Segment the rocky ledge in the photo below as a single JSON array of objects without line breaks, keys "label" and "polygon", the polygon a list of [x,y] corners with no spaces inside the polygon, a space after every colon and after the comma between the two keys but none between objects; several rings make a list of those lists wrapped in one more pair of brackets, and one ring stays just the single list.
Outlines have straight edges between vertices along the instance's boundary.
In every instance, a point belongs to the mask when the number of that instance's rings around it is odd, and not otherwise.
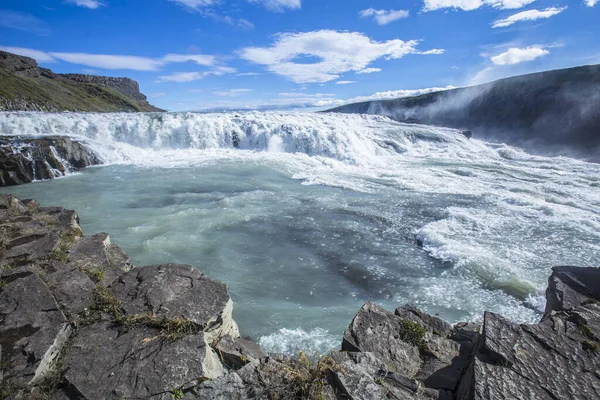
[{"label": "rocky ledge", "polygon": [[73,172],[91,165],[98,165],[100,161],[97,155],[80,142],[63,136],[48,136],[36,138],[26,137],[0,136],[0,186],[17,185],[31,182],[35,180],[45,180],[63,176],[69,172]]},{"label": "rocky ledge", "polygon": [[593,268],[555,267],[549,282],[546,313],[537,325],[516,325],[493,313],[485,313],[482,325],[463,323],[452,325],[408,305],[389,312],[370,302],[360,309],[345,333],[340,351],[312,360],[301,354],[298,358],[264,352],[258,345],[241,338],[232,316],[232,302],[224,284],[210,279],[189,265],[132,266],[127,255],[104,234],[84,237],[75,211],[43,207],[34,201],[0,195],[0,399],[441,399],[600,399],[600,270]]}]

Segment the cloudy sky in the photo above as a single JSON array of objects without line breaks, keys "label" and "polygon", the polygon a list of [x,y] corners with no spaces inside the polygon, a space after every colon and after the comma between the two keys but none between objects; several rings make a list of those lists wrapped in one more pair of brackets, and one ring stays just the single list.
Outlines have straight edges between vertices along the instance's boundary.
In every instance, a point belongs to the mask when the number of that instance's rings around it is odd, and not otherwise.
[{"label": "cloudy sky", "polygon": [[346,102],[413,95],[432,90],[470,85],[528,72],[600,63],[600,0],[176,0],[2,0],[0,7],[0,49],[33,57],[43,66],[55,71],[130,77],[137,80],[153,104],[169,110],[310,108],[335,106]]}]

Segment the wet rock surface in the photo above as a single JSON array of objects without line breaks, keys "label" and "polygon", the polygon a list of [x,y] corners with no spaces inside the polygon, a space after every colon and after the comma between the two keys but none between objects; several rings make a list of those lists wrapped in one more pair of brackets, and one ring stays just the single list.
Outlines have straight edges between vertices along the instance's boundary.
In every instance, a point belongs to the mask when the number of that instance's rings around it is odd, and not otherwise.
[{"label": "wet rock surface", "polygon": [[101,164],[99,157],[82,143],[66,137],[56,136],[47,136],[36,138],[26,137],[0,136],[0,186],[18,185],[31,182],[35,180],[42,180],[53,179],[89,166]]},{"label": "wet rock surface", "polygon": [[494,313],[485,313],[482,326],[470,322],[451,325],[412,306],[399,307],[392,313],[368,302],[359,311],[344,334],[341,351],[311,359],[302,353],[297,357],[265,353],[257,344],[241,338],[232,314],[232,303],[224,284],[210,279],[190,265],[164,265],[133,267],[127,255],[104,234],[84,237],[76,212],[53,207],[41,207],[38,203],[0,194],[0,399],[385,399],[600,399],[600,270],[595,268],[556,267],[549,279],[547,309],[540,324],[516,325]]}]

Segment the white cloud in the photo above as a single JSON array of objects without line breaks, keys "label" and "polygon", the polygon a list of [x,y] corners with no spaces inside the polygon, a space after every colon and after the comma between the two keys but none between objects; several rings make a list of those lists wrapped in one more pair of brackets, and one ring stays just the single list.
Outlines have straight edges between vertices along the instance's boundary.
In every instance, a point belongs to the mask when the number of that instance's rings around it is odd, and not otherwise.
[{"label": "white cloud", "polygon": [[197,81],[209,76],[220,76],[231,73],[235,73],[237,71],[233,68],[227,67],[215,67],[215,69],[209,71],[191,72],[179,72],[169,75],[159,76],[156,83],[169,82],[183,83],[188,82]]},{"label": "white cloud", "polygon": [[192,62],[202,66],[213,67],[213,73],[234,73],[235,69],[224,66],[215,66],[217,58],[211,55],[195,54],[168,54],[161,58],[154,58],[126,55],[116,55],[60,52],[46,52],[34,49],[15,47],[0,46],[1,50],[33,58],[40,62],[55,62],[58,60],[89,67],[116,70],[120,69],[142,71],[156,71],[168,64],[175,63]]},{"label": "white cloud", "polygon": [[526,11],[515,14],[505,19],[495,21],[492,25],[493,28],[506,27],[514,24],[521,21],[531,21],[533,20],[549,18],[558,14],[564,11],[569,7],[566,6],[561,8],[553,7],[547,8],[541,11],[536,9]]},{"label": "white cloud", "polygon": [[157,71],[164,63],[164,62],[150,58],[134,56],[118,55],[89,54],[83,53],[67,53],[49,52],[50,56],[60,60],[75,64],[83,65],[91,67],[107,69],[123,69],[141,71]]},{"label": "white cloud", "polygon": [[379,68],[366,68],[361,70],[360,70],[355,73],[360,74],[369,74],[383,71]]},{"label": "white cloud", "polygon": [[160,76],[159,75],[157,83],[164,82],[175,82],[179,83],[190,82],[202,79],[207,76],[207,72],[179,72],[170,75]]},{"label": "white cloud", "polygon": [[[250,3],[261,6],[270,11],[277,12],[283,12],[287,10],[295,10],[301,8],[301,0],[246,0]],[[215,7],[221,4],[223,0],[168,0],[177,3],[190,10],[191,11],[203,11],[207,8]]]},{"label": "white cloud", "polygon": [[147,96],[153,98],[166,96],[168,94],[165,92],[155,92],[157,93],[152,93]]},{"label": "white cloud", "polygon": [[536,0],[424,0],[424,11],[431,11],[448,8],[459,9],[466,11],[471,11],[486,5],[496,8],[503,9],[518,9],[534,2]]},{"label": "white cloud", "polygon": [[46,35],[49,31],[46,27],[45,23],[34,16],[30,14],[6,10],[0,10],[0,27],[10,28],[42,35]]},{"label": "white cloud", "polygon": [[104,5],[105,5],[105,3],[95,0],[65,0],[66,3],[75,5],[79,7],[82,7],[92,9],[96,9]]},{"label": "white cloud", "polygon": [[204,55],[200,54],[194,55],[172,54],[168,54],[161,59],[166,63],[176,63],[192,61],[200,65],[207,66],[212,66],[215,62],[215,57],[211,55]]},{"label": "white cloud", "polygon": [[254,91],[251,89],[229,89],[231,90],[223,91],[218,91],[212,92],[213,95],[223,97],[235,97]]},{"label": "white cloud", "polygon": [[193,10],[198,10],[205,7],[210,6],[212,6],[218,3],[218,0],[169,0],[169,1],[177,3],[183,6]]},{"label": "white cloud", "polygon": [[313,94],[301,93],[289,93],[285,92],[283,93],[279,93],[278,95],[282,97],[291,98],[325,98],[336,97],[336,95],[331,93],[317,93]]},{"label": "white cloud", "polygon": [[360,16],[364,18],[367,17],[372,17],[376,21],[378,25],[385,25],[394,21],[405,18],[408,18],[410,12],[406,10],[378,10],[371,8],[359,11]]},{"label": "white cloud", "polygon": [[352,103],[374,100],[381,100],[415,96],[433,92],[455,89],[452,85],[446,87],[437,87],[413,90],[399,90],[375,93],[374,95],[356,97],[345,100],[337,99],[334,94],[320,93],[311,94],[297,93],[279,93],[280,98],[276,99],[247,102],[221,102],[217,104],[213,102],[208,107],[204,105],[196,105],[195,109],[205,109],[220,110],[233,109],[262,110],[325,109]]},{"label": "white cloud", "polygon": [[512,65],[517,64],[522,62],[531,61],[548,54],[551,52],[538,46],[531,46],[526,48],[511,48],[507,51],[503,53],[493,57],[491,57],[491,61],[496,65]]},{"label": "white cloud", "polygon": [[343,102],[346,104],[369,101],[376,100],[381,100],[392,99],[417,96],[429,93],[454,89],[457,87],[451,86],[444,87],[436,87],[420,89],[408,90],[395,90],[383,92],[378,92],[374,94],[366,96],[360,96],[349,99]]},{"label": "white cloud", "polygon": [[256,72],[247,72],[245,73],[239,73],[235,75],[237,76],[259,76],[263,74]]},{"label": "white cloud", "polygon": [[255,25],[251,22],[245,19],[239,19],[237,24],[237,28],[244,30],[253,30],[255,27]]},{"label": "white cloud", "polygon": [[433,49],[425,51],[415,53],[417,54],[424,55],[440,55],[444,53],[445,53],[445,49]]},{"label": "white cloud", "polygon": [[[419,41],[415,40],[405,41],[398,39],[381,42],[375,41],[361,33],[355,32],[342,32],[330,30],[320,30],[311,32],[279,34],[271,47],[249,47],[241,50],[240,55],[243,59],[266,66],[269,71],[284,76],[297,83],[322,83],[338,79],[343,72],[364,70],[372,62],[380,58],[388,60],[401,58],[408,54],[418,54],[417,46]],[[294,61],[298,58],[307,56],[317,58],[317,62],[307,64]]]},{"label": "white cloud", "polygon": [[594,7],[600,0],[585,0],[584,2],[587,7]]},{"label": "white cloud", "polygon": [[57,60],[45,52],[33,49],[17,47],[4,46],[0,46],[0,50],[8,52],[35,59],[38,63],[47,62],[56,62]]},{"label": "white cloud", "polygon": [[247,0],[251,3],[260,5],[271,11],[278,12],[282,12],[288,10],[286,9],[292,10],[296,10],[301,8],[301,0]]},{"label": "white cloud", "polygon": [[338,85],[342,85],[353,84],[357,82],[358,81],[339,81],[335,83]]}]

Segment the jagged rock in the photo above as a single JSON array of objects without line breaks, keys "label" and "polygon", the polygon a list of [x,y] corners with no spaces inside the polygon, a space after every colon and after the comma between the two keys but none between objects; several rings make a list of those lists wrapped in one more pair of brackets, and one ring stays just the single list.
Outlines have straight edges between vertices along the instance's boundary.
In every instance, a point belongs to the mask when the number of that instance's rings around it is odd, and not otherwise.
[{"label": "jagged rock", "polygon": [[228,368],[238,369],[250,362],[268,356],[259,345],[242,338],[233,338],[230,336],[226,336],[221,338],[215,348],[215,349],[221,360]]},{"label": "jagged rock", "polygon": [[[208,279],[193,267],[176,265],[145,267],[132,271],[128,256],[104,234],[83,238],[77,213],[59,208],[41,207],[34,201],[20,201],[12,196],[0,195],[0,345],[1,354],[0,385],[11,388],[18,399],[34,396],[57,399],[94,399],[154,396],[159,399],[171,399],[170,390],[192,388],[207,378],[216,379],[226,371],[211,346],[215,338],[225,335],[239,336],[237,326],[231,317],[232,304],[224,284]],[[127,304],[118,304],[118,314],[110,315],[103,309],[98,310],[96,295],[98,291],[119,301],[110,291],[112,285]],[[162,324],[170,322],[169,318],[174,318],[185,327],[181,334],[169,332]]]},{"label": "jagged rock", "polygon": [[473,363],[459,390],[459,398],[469,399],[506,398],[574,399],[591,399],[600,397],[600,378],[597,373],[600,363],[598,358],[600,331],[599,317],[586,319],[583,315],[599,315],[600,305],[590,304],[577,309],[573,314],[555,315],[544,319],[539,325],[516,325],[493,313],[485,313],[482,339]]},{"label": "jagged rock", "polygon": [[372,303],[367,303],[359,312],[344,335],[342,350],[350,351],[371,352],[384,363],[388,372],[422,381],[427,388],[443,391],[451,391],[455,389],[463,371],[468,365],[468,357],[472,349],[472,341],[457,342],[451,339],[452,326],[436,317],[426,314],[411,306],[400,307],[393,314]]},{"label": "jagged rock", "polygon": [[43,281],[27,266],[4,270],[1,276],[0,303],[0,344],[2,348],[3,356],[4,374],[15,385],[22,386],[39,384],[51,373],[58,355],[62,350],[70,334],[71,329],[65,316],[59,308],[50,291]]},{"label": "jagged rock", "polygon": [[411,377],[417,374],[421,366],[421,360],[418,347],[406,342],[399,337],[403,327],[401,323],[402,319],[373,303],[366,303],[357,314],[344,334],[342,350],[356,352],[372,352],[386,364],[389,370]]},{"label": "jagged rock", "polygon": [[237,325],[232,317],[233,303],[228,293],[226,284],[209,279],[191,265],[165,265],[149,266],[135,269],[122,276],[112,285],[112,290],[119,299],[126,313],[132,315],[142,315],[147,314],[171,319],[176,318],[184,318],[195,323],[204,331],[209,343],[216,339],[226,336],[240,337]]},{"label": "jagged rock", "polygon": [[200,378],[216,378],[223,374],[224,370],[218,359],[206,342],[202,332],[173,341],[161,335],[159,331],[143,326],[128,331],[109,322],[104,322],[82,327],[78,332],[66,352],[64,363],[66,381],[87,399],[93,400],[152,397],[169,399],[169,392],[174,389],[194,387]]},{"label": "jagged rock", "polygon": [[65,137],[52,136],[37,138],[16,137],[0,136],[0,185],[4,186],[28,183],[34,180],[45,180],[63,176],[68,172],[75,171],[82,168],[100,163],[99,157],[81,143]]},{"label": "jagged rock", "polygon": [[384,391],[381,386],[383,383],[378,374],[386,371],[386,365],[371,353],[363,353],[341,352],[330,355],[341,368],[333,373],[333,384],[339,393],[349,399],[381,399],[385,398]]},{"label": "jagged rock", "polygon": [[547,315],[553,311],[560,311],[569,310],[579,306],[583,303],[587,302],[600,301],[600,286],[591,284],[600,281],[600,270],[596,268],[555,267],[552,274],[549,279],[546,295],[547,301],[545,314]]},{"label": "jagged rock", "polygon": [[186,398],[192,398],[200,400],[241,400],[251,398],[248,397],[247,388],[240,376],[235,372],[223,376],[214,380],[206,382],[192,389],[190,393]]},{"label": "jagged rock", "polygon": [[68,255],[69,264],[78,270],[90,271],[101,274],[102,278],[102,283],[109,285],[119,278],[123,273],[131,270],[132,266],[129,258],[120,247],[112,243],[108,234],[101,233],[93,236],[82,238],[70,248]]}]

